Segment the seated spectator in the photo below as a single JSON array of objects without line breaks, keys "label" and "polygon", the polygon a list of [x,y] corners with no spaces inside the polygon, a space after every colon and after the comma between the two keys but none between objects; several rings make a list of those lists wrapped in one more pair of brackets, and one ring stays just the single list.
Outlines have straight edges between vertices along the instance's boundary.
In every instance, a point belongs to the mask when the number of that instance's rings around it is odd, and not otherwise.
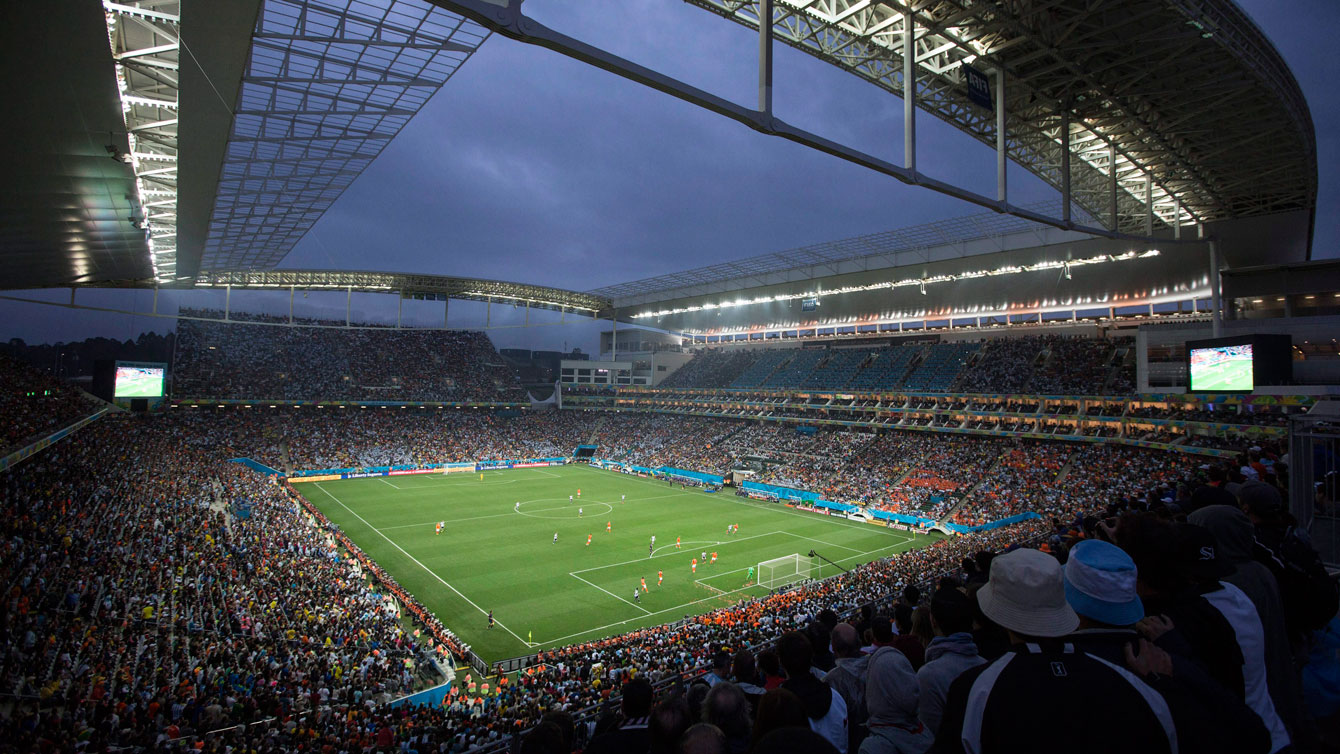
[{"label": "seated spectator", "polygon": [[906,603],[895,604],[894,616],[898,632],[891,645],[905,655],[911,664],[914,672],[921,667],[924,661],[925,648],[922,644],[920,638],[912,632],[912,622],[913,608]]},{"label": "seated spectator", "polygon": [[724,737],[726,748],[732,754],[741,754],[747,750],[751,741],[752,723],[750,707],[743,693],[735,684],[728,681],[721,681],[711,687],[702,707],[702,721],[716,727]]},{"label": "seated spectator", "polygon": [[764,739],[777,730],[810,730],[805,708],[799,697],[784,687],[768,690],[760,701],[758,714],[755,719],[753,735],[756,750]]},{"label": "seated spectator", "polygon": [[[1264,725],[1245,705],[1203,671],[1198,664],[1184,657],[1169,654],[1138,634],[1136,628],[1144,620],[1144,607],[1137,593],[1136,563],[1122,549],[1103,541],[1081,541],[1071,551],[1064,571],[1066,600],[1080,617],[1079,630],[1068,637],[1078,650],[1116,666],[1127,666],[1164,698],[1175,726],[1180,751],[1208,753],[1230,751],[1265,753],[1270,749],[1270,737]],[[1146,632],[1161,632],[1172,625],[1167,621],[1155,621],[1146,626]]]},{"label": "seated spectator", "polygon": [[729,749],[727,739],[721,730],[709,723],[703,722],[694,725],[687,730],[681,740],[679,751],[683,754],[726,754],[734,749]]}]

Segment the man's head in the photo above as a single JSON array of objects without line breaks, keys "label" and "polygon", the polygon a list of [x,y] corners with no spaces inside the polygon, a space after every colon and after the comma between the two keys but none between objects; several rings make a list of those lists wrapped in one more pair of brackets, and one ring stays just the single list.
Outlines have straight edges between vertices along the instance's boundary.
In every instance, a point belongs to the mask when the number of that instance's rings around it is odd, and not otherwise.
[{"label": "man's head", "polygon": [[1065,599],[1062,568],[1054,557],[1030,548],[1022,548],[993,559],[988,582],[976,595],[985,616],[1020,637],[1048,638],[1064,636],[1078,628],[1078,618]]},{"label": "man's head", "polygon": [[861,644],[860,637],[855,628],[847,623],[838,623],[831,633],[831,645],[834,656],[838,658],[854,658],[860,656]]},{"label": "man's head", "polygon": [[702,707],[702,721],[716,726],[730,739],[748,739],[751,731],[750,706],[743,693],[735,684],[728,682],[719,682],[710,689]]},{"label": "man's head", "polygon": [[889,615],[880,613],[872,617],[870,627],[875,643],[880,644],[886,644],[892,642],[894,637],[891,621]]},{"label": "man's head", "polygon": [[1271,524],[1277,522],[1283,515],[1285,509],[1282,497],[1278,489],[1273,485],[1263,482],[1252,481],[1245,484],[1238,490],[1238,499],[1243,510],[1250,518],[1253,524]]},{"label": "man's head", "polygon": [[[657,754],[667,754],[678,751],[678,744],[684,733],[692,724],[692,720],[688,705],[682,695],[676,695],[657,704],[651,714],[648,725],[651,741],[651,751]],[[569,746],[568,753],[573,750]]]},{"label": "man's head", "polygon": [[941,588],[932,595],[930,609],[933,629],[937,635],[944,636],[962,632],[970,632],[972,628],[973,612],[972,599],[958,589],[950,588]]},{"label": "man's head", "polygon": [[726,738],[722,731],[715,726],[704,722],[692,726],[684,734],[681,740],[679,751],[683,754],[724,754],[728,751]]},{"label": "man's head", "polygon": [[724,678],[728,675],[731,663],[731,657],[723,650],[719,650],[714,654],[712,664],[713,672],[719,677]]},{"label": "man's head", "polygon": [[1065,599],[1078,615],[1087,622],[1111,626],[1131,626],[1144,617],[1143,605],[1137,593],[1137,568],[1131,557],[1118,547],[1108,542],[1090,540],[1078,543],[1071,551],[1064,573]]},{"label": "man's head", "polygon": [[920,604],[921,600],[921,590],[914,584],[909,584],[902,589],[901,596],[901,602],[914,608]]},{"label": "man's head", "polygon": [[625,684],[623,688],[623,695],[621,708],[626,718],[640,718],[645,717],[649,714],[653,701],[653,690],[651,684],[646,678],[638,677]]},{"label": "man's head", "polygon": [[913,607],[906,603],[900,603],[894,606],[894,620],[897,626],[899,633],[904,635],[910,633],[912,626]]},{"label": "man's head", "polygon": [[733,658],[732,669],[732,675],[737,681],[753,682],[757,674],[755,659],[752,653],[746,648],[739,649]]},{"label": "man's head", "polygon": [[778,642],[777,651],[781,665],[785,670],[789,678],[796,679],[809,673],[813,658],[813,650],[809,640],[804,634],[798,631],[790,631],[783,635]]}]

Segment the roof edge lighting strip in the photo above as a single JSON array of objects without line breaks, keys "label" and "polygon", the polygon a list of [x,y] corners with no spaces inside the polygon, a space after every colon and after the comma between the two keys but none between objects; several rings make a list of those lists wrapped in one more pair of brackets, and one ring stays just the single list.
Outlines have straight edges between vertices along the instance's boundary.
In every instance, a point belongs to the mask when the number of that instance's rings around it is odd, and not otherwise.
[{"label": "roof edge lighting strip", "polygon": [[[140,0],[129,0],[119,3],[104,0],[103,6],[129,151],[114,157],[130,165],[135,177],[136,205],[130,220],[145,236],[154,278],[157,282],[168,282],[176,278],[177,229],[178,81],[180,3],[149,3],[153,8],[140,8]],[[152,75],[141,73],[146,67],[152,70]]]},{"label": "roof edge lighting strip", "polygon": [[1160,250],[1152,249],[1144,252],[1129,251],[1118,255],[1102,254],[1084,258],[1054,261],[1045,261],[1029,265],[1009,265],[989,270],[977,270],[954,274],[937,275],[878,282],[869,284],[797,293],[780,293],[776,295],[734,300],[643,312],[631,315],[632,320],[687,313],[725,309],[761,304],[808,299],[818,299],[831,296],[908,287],[919,287],[924,294],[927,285],[994,276],[1063,269],[1068,275],[1070,269],[1075,267],[1156,257],[1160,255]]}]

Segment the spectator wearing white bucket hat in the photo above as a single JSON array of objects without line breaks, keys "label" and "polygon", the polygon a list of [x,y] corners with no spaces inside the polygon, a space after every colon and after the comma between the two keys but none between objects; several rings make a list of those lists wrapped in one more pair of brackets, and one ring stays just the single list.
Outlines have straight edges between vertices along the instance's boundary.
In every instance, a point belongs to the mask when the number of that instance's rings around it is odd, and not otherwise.
[{"label": "spectator wearing white bucket hat", "polygon": [[1013,647],[996,661],[968,670],[951,685],[935,749],[939,752],[976,752],[983,754],[1018,751],[1018,745],[1044,725],[1051,740],[1064,742],[1069,750],[1091,753],[1177,752],[1176,734],[1166,702],[1128,670],[1078,651],[1066,638],[1081,622],[1067,601],[1061,565],[1052,556],[1033,549],[1020,549],[993,559],[988,582],[977,594],[982,613],[1008,631]]}]

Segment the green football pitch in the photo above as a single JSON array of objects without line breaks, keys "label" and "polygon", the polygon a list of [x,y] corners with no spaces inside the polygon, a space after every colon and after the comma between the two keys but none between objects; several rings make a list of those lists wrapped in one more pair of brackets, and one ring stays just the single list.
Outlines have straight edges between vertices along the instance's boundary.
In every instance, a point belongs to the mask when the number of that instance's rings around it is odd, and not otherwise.
[{"label": "green football pitch", "polygon": [[1192,386],[1197,390],[1244,391],[1253,390],[1253,365],[1250,357],[1240,359],[1227,359],[1216,363],[1195,368],[1192,375]]},{"label": "green football pitch", "polygon": [[139,374],[118,381],[115,387],[116,397],[157,397],[162,395],[163,379],[158,376]]},{"label": "green football pitch", "polygon": [[[930,543],[941,535],[924,536],[738,497],[727,491],[715,493],[582,466],[558,466],[473,473],[408,475],[298,484],[296,488],[484,659],[494,661],[673,621],[767,593],[767,589],[746,583],[748,569],[762,561],[813,550],[846,568]],[[694,574],[690,562],[704,552],[719,554],[716,565],[700,562]],[[486,612],[493,609],[497,627],[488,630]],[[816,575],[831,576],[837,569],[826,565]],[[649,590],[633,597],[645,577]],[[447,523],[441,536],[434,532],[438,521]],[[738,523],[738,535],[726,530]]]}]

